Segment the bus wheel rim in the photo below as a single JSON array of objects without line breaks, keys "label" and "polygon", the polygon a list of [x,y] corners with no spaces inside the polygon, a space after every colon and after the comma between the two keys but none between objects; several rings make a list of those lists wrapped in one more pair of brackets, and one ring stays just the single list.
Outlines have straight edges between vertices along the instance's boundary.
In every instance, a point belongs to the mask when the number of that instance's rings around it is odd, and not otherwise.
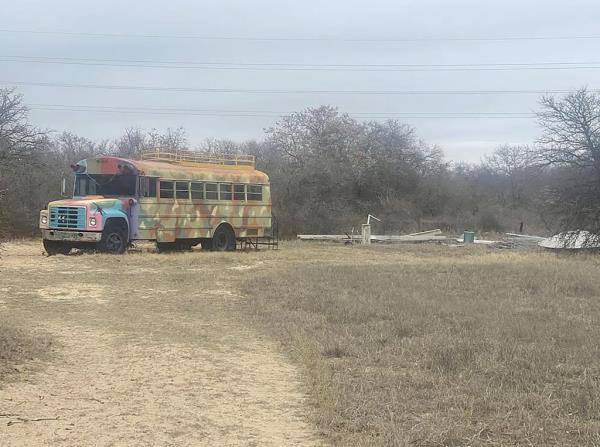
[{"label": "bus wheel rim", "polygon": [[117,251],[121,248],[122,242],[120,235],[116,233],[112,233],[108,236],[106,244],[108,250],[111,251]]}]

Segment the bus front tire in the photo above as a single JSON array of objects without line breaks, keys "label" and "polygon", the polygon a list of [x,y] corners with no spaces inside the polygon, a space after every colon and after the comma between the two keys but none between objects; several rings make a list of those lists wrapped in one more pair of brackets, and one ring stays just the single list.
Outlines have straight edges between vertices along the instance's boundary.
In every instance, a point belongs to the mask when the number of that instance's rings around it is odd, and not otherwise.
[{"label": "bus front tire", "polygon": [[213,235],[212,241],[212,245],[211,249],[214,251],[234,251],[236,248],[236,241],[235,234],[229,226],[225,225],[220,225],[216,230]]},{"label": "bus front tire", "polygon": [[66,255],[70,252],[72,247],[61,241],[49,240],[43,239],[43,245],[45,250],[49,257],[58,254]]},{"label": "bus front tire", "polygon": [[99,243],[99,250],[105,253],[116,254],[121,254],[125,252],[128,244],[127,229],[122,224],[110,222],[108,222],[102,233],[102,237]]}]

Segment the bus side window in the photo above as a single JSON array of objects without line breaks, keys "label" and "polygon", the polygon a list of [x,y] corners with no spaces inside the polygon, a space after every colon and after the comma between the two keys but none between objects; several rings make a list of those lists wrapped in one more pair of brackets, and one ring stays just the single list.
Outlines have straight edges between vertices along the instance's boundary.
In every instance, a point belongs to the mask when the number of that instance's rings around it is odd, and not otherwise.
[{"label": "bus side window", "polygon": [[262,201],[262,185],[248,185],[248,200],[251,201]]},{"label": "bus side window", "polygon": [[231,200],[232,198],[232,184],[219,183],[219,199],[222,200]]},{"label": "bus side window", "polygon": [[245,201],[246,197],[245,184],[235,184],[233,188],[234,188],[233,199],[237,201]]},{"label": "bus side window", "polygon": [[176,191],[176,198],[178,199],[182,199],[189,200],[190,196],[189,189],[189,182],[185,182],[177,181],[176,183],[175,181]]},{"label": "bus side window", "polygon": [[205,184],[201,183],[192,182],[191,185],[191,199],[194,200],[200,200],[204,199],[204,185]]},{"label": "bus side window", "polygon": [[148,181],[148,187],[149,185],[148,192],[148,197],[156,197],[157,195],[157,179],[149,176]]},{"label": "bus side window", "polygon": [[206,183],[205,186],[205,198],[208,200],[217,200],[218,198],[218,191],[217,184],[215,183]]},{"label": "bus side window", "polygon": [[170,199],[174,198],[174,182],[172,181],[160,181],[160,198],[170,198]]},{"label": "bus side window", "polygon": [[138,193],[139,197],[152,197],[152,198],[156,197],[156,178],[150,177],[145,177],[141,176],[143,177],[139,177],[139,188]]}]

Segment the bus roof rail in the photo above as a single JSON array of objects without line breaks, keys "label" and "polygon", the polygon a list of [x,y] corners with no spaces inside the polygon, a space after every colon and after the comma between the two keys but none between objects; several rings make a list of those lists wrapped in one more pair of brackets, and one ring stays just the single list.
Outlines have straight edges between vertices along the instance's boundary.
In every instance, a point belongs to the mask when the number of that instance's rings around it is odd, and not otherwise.
[{"label": "bus roof rail", "polygon": [[202,152],[190,151],[184,151],[180,150],[174,151],[155,149],[143,153],[140,159],[151,161],[162,161],[181,164],[213,164],[231,166],[242,166],[255,168],[255,156],[251,155],[231,154],[211,154]]}]

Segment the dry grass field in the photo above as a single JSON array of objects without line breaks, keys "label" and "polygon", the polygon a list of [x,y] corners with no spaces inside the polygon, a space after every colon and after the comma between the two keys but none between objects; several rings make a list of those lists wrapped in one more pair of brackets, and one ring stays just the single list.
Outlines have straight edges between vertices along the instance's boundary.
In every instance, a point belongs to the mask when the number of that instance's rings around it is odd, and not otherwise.
[{"label": "dry grass field", "polygon": [[[184,445],[303,446],[319,445],[321,441],[308,416],[308,400],[300,380],[300,374],[274,343],[246,324],[240,305],[243,300],[235,287],[249,274],[246,268],[260,262],[262,254],[187,253],[183,254],[130,253],[123,256],[95,255],[43,256],[40,243],[9,243],[0,260],[0,322],[9,321],[12,329],[0,325],[0,340],[9,340],[1,345],[0,362],[4,373],[0,385],[0,446],[180,446]],[[49,344],[49,350],[41,357],[39,347]]]},{"label": "dry grass field", "polygon": [[0,328],[0,445],[318,445],[322,443],[363,446],[522,445],[600,445],[600,258],[589,256],[558,256],[551,253],[490,250],[484,247],[456,248],[427,245],[369,247],[288,243],[276,252],[159,254],[135,251],[123,256],[90,255],[43,257],[37,243],[10,244],[0,260],[0,322],[10,322],[10,331]]},{"label": "dry grass field", "polygon": [[548,253],[499,252],[475,247],[470,250],[442,247],[404,247],[303,249],[303,259],[284,263],[263,278],[242,288],[248,305],[271,334],[281,340],[285,351],[303,367],[316,410],[316,423],[339,445],[540,445],[600,445],[600,259],[587,256],[558,257]]}]

